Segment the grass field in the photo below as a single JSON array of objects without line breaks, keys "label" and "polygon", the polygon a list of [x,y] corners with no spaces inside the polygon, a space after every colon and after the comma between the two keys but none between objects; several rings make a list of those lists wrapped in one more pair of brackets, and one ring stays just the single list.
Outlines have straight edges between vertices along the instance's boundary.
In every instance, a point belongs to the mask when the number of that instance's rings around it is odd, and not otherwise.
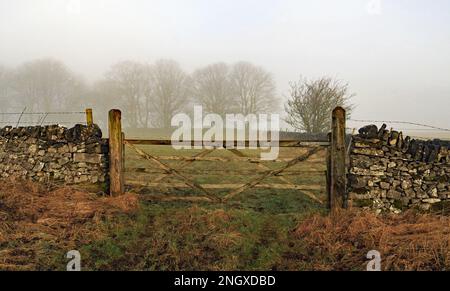
[{"label": "grass field", "polygon": [[[273,177],[263,182],[284,184],[288,182],[317,188],[306,194],[298,190],[251,189],[243,193],[226,203],[199,203],[150,201],[142,202],[140,211],[133,220],[126,219],[110,226],[115,237],[91,245],[84,250],[91,256],[89,261],[96,262],[88,267],[94,269],[114,269],[123,267],[127,269],[164,270],[262,270],[283,269],[281,262],[288,247],[288,236],[303,219],[313,214],[326,212],[326,203],[322,204],[309,198],[308,194],[312,194],[321,200],[326,201],[325,186],[325,149],[312,157],[308,162],[299,164],[292,168],[282,177]],[[196,161],[185,167],[183,173],[200,184],[214,184],[245,183],[257,177],[259,171],[281,167],[284,163],[265,162],[263,168],[257,164],[242,161],[224,162]],[[202,195],[191,189],[149,189],[127,188],[131,191],[139,193],[144,199],[146,195],[159,194],[174,196],[185,196]],[[146,152],[156,156],[195,156],[199,151],[174,151],[171,147],[157,146],[139,146]],[[141,158],[128,148],[126,152],[126,167],[156,169],[155,165]],[[162,173],[126,173],[126,180],[151,181],[161,176]],[[287,148],[281,150],[280,158],[294,158],[304,153],[305,149]],[[217,150],[207,156],[233,158],[233,154],[223,150]],[[260,152],[244,150],[245,156],[258,157]],[[168,177],[160,181],[164,183],[179,182],[176,178]],[[163,161],[168,165],[176,168],[181,161]],[[222,196],[231,190],[213,190],[215,195]],[[237,171],[248,171],[244,176]],[[196,171],[194,176],[188,172]],[[221,174],[218,170],[227,172]]]}]

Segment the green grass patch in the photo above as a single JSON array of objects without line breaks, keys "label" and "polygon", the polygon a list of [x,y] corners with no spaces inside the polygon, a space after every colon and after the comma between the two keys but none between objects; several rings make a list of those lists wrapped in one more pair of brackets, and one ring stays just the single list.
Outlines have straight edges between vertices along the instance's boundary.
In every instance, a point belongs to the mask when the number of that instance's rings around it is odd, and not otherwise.
[{"label": "green grass patch", "polygon": [[[84,268],[91,270],[171,270],[175,271],[206,270],[271,270],[286,269],[284,257],[289,250],[289,235],[304,218],[317,213],[326,213],[326,206],[313,200],[300,190],[281,190],[254,188],[243,192],[224,204],[173,202],[142,202],[139,210],[135,215],[113,217],[103,223],[102,228],[106,234],[104,238],[85,245],[80,249]],[[263,167],[244,161],[219,162],[197,161],[184,166],[183,173],[196,182],[202,184],[244,184],[258,177],[266,166],[270,170],[281,168],[286,162],[263,162]],[[314,156],[313,161],[299,164],[288,170],[305,172],[300,174],[288,174],[282,177],[271,177],[263,181],[264,184],[284,184],[288,181],[295,184],[317,186],[319,190],[307,191],[325,202],[325,172],[324,152]],[[201,152],[197,150],[175,151],[169,146],[138,146],[155,156],[192,156]],[[157,189],[143,188],[135,191],[142,195],[164,193],[171,196],[194,196],[202,194],[192,189],[165,189],[161,187]],[[142,159],[127,148],[126,168],[143,168],[159,171],[155,165]],[[158,173],[126,173],[127,179],[152,182],[165,172]],[[305,149],[282,149],[280,158],[295,158],[303,153]],[[235,157],[230,151],[216,150],[207,157]],[[259,151],[243,150],[246,156],[255,158],[259,157]],[[216,196],[223,197],[231,190],[221,189],[212,191]],[[181,161],[163,161],[166,165],[178,169]],[[180,181],[171,175],[160,181],[165,184]],[[231,173],[236,170],[249,172],[247,174]],[[230,171],[226,174],[220,173],[221,170]]]},{"label": "green grass patch", "polygon": [[298,195],[284,197],[287,201],[283,202],[280,196],[260,193],[261,197],[246,199],[245,203],[222,205],[201,204],[195,205],[177,202],[165,203],[143,203],[138,213],[132,216],[118,217],[106,222],[104,226],[108,234],[105,239],[84,246],[81,251],[85,268],[92,270],[252,270],[272,270],[279,269],[283,254],[288,249],[288,233],[305,217],[315,213],[323,213],[327,210],[304,197]]}]

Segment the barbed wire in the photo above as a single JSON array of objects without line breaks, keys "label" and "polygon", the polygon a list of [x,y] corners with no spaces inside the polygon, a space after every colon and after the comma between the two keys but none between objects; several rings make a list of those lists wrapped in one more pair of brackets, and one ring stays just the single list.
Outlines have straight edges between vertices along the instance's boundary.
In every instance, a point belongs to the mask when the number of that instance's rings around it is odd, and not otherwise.
[{"label": "barbed wire", "polygon": [[[413,131],[430,132],[442,132],[442,130],[433,129],[423,128],[395,128],[396,130],[401,131]],[[350,130],[357,129],[353,127],[352,127],[348,127],[345,129]]]},{"label": "barbed wire", "polygon": [[[19,127],[19,125],[26,126],[36,126],[53,125],[76,124],[86,124],[86,121],[61,120],[55,121],[47,121],[47,119],[53,120],[56,118],[47,118],[50,116],[59,116],[63,115],[67,116],[72,115],[84,115],[88,114],[84,111],[64,111],[58,112],[54,111],[32,112],[27,112],[27,106],[20,112],[0,112],[0,116],[2,117],[0,124],[8,126],[12,126]],[[31,118],[25,118],[25,116],[29,116]],[[10,116],[9,118],[5,118],[6,116]]]},{"label": "barbed wire", "polygon": [[87,113],[85,112],[23,112],[17,113],[19,112],[0,112],[0,115],[81,115],[81,114],[85,115]]},{"label": "barbed wire", "polygon": [[[71,123],[80,124],[86,124],[86,121],[61,121],[57,122],[20,122],[20,124],[31,125],[48,125],[65,124]],[[11,125],[16,122],[14,122],[0,121],[0,125],[1,124]]]},{"label": "barbed wire", "polygon": [[[353,119],[349,119],[349,121],[355,122],[374,123],[384,123],[401,124],[405,124],[423,127],[427,127],[426,128],[435,130],[442,131],[450,132],[450,129],[446,128],[439,127],[431,125],[418,123],[414,122],[404,121],[400,121],[380,120],[365,120]],[[413,130],[415,129],[411,129],[411,131]]]},{"label": "barbed wire", "polygon": [[437,132],[442,132],[443,130],[427,128],[399,128],[396,130],[409,131],[420,131]]},{"label": "barbed wire", "polygon": [[[424,136],[412,135],[408,134],[409,137],[412,138],[422,140],[439,139],[445,140],[449,140],[449,137],[442,137]],[[346,128],[347,131],[352,133],[350,134],[353,135],[354,135],[357,129],[355,128]],[[399,129],[400,131],[404,131],[405,130]],[[436,132],[435,130],[434,132]]]}]

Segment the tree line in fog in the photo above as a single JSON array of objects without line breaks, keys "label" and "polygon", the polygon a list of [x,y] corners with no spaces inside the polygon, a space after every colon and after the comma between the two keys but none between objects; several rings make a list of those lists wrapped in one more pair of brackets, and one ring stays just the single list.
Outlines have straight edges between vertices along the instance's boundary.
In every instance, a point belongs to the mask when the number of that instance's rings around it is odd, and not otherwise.
[{"label": "tree line in fog", "polygon": [[[261,67],[248,62],[240,62],[232,64],[220,63],[212,64],[198,69],[191,73],[186,72],[175,60],[159,60],[153,63],[145,63],[130,61],[125,61],[113,64],[100,80],[90,83],[67,67],[64,63],[53,59],[40,59],[25,63],[15,68],[7,68],[0,65],[0,112],[8,112],[15,108],[27,108],[27,112],[70,111],[78,111],[91,106],[95,112],[106,112],[113,107],[123,110],[124,126],[131,128],[170,128],[172,116],[180,112],[191,113],[194,105],[202,105],[206,113],[215,113],[223,116],[228,113],[241,114],[279,113],[283,107],[281,99],[277,94],[276,86],[272,74]],[[351,106],[347,103],[350,97],[347,84],[325,77],[317,80],[301,79],[290,84],[289,101],[283,106],[287,114],[286,122],[298,131],[313,132],[322,132],[328,129],[329,110],[335,106]],[[101,117],[98,121],[105,127],[105,121]]]}]

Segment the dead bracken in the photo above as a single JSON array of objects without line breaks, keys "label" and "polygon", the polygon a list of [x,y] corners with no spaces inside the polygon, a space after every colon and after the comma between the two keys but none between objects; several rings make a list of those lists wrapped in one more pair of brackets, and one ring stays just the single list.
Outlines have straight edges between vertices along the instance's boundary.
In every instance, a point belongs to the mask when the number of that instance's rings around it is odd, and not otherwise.
[{"label": "dead bracken", "polygon": [[311,270],[349,270],[364,271],[368,262],[365,255],[372,250],[380,251],[382,258],[382,270],[389,271],[409,271],[450,270],[450,218],[436,215],[426,215],[412,211],[399,215],[390,214],[385,216],[378,216],[371,211],[344,211],[336,216],[325,217],[316,215],[302,222],[292,235],[291,250],[285,254],[285,266],[292,270],[301,267]]},{"label": "dead bracken", "polygon": [[74,249],[85,242],[102,238],[104,234],[98,226],[101,221],[107,217],[114,215],[133,212],[138,206],[138,198],[134,195],[128,194],[118,197],[99,197],[95,194],[67,187],[52,188],[48,189],[44,186],[29,182],[1,181],[0,190],[0,270],[34,270],[44,268],[39,262],[45,247],[67,251]]}]

